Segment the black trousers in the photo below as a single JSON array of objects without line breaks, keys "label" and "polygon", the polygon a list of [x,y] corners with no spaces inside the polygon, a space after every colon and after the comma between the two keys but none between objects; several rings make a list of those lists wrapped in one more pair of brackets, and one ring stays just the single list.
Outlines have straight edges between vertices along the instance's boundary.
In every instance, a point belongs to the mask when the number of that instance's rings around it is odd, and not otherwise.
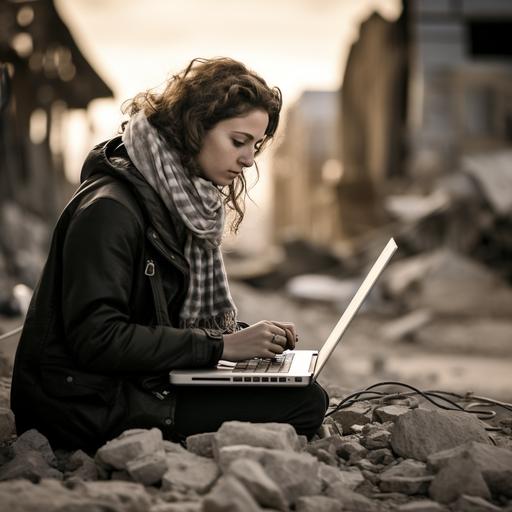
[{"label": "black trousers", "polygon": [[216,431],[224,421],[236,420],[259,423],[268,422],[290,423],[300,435],[306,435],[310,440],[321,426],[329,401],[328,395],[318,383],[306,387],[288,388],[284,387],[178,386],[174,387],[176,399],[176,406],[174,418],[174,428],[177,435],[182,438],[193,434]]}]

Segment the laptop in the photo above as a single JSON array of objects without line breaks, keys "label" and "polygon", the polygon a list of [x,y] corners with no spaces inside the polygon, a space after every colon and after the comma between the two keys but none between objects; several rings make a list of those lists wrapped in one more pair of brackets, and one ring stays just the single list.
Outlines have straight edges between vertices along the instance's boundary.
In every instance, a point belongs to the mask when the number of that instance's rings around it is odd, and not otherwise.
[{"label": "laptop", "polygon": [[174,370],[170,371],[170,382],[175,385],[203,385],[268,386],[274,386],[297,387],[310,385],[315,381],[344,334],[347,328],[397,248],[395,241],[391,238],[368,273],[349,304],[319,351],[315,350],[288,350],[272,359],[256,358],[239,362],[235,362],[220,360],[215,368],[206,369]]}]

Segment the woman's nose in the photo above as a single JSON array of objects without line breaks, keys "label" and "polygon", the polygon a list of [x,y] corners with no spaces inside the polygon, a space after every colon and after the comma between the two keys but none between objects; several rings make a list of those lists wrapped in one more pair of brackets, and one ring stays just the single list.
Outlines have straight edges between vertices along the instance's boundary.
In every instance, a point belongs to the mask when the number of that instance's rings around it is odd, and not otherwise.
[{"label": "woman's nose", "polygon": [[254,153],[251,148],[251,150],[244,152],[239,158],[239,164],[243,167],[251,167],[254,163]]}]

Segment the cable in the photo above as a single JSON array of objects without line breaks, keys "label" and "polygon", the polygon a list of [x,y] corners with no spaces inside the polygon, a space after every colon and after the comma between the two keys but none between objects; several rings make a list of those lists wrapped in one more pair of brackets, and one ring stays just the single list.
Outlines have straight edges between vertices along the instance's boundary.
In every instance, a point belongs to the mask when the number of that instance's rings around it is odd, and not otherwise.
[{"label": "cable", "polygon": [[23,325],[20,326],[8,332],[1,335],[0,336],[0,341],[2,341],[8,338],[13,336],[18,333],[22,331],[23,327]]},{"label": "cable", "polygon": [[[477,415],[480,420],[490,420],[496,416],[496,412],[473,408],[478,407],[498,406],[512,412],[512,404],[482,397],[473,395],[469,393],[465,395],[460,395],[455,393],[435,390],[422,391],[408,384],[395,381],[384,381],[372,385],[360,391],[351,394],[340,401],[333,409],[326,413],[325,418],[342,409],[350,406],[357,402],[364,401],[379,400],[382,404],[392,400],[419,395],[437,407],[446,410],[453,410]],[[373,389],[384,386],[398,386],[407,388],[413,391],[403,392],[381,392]],[[450,396],[466,402],[470,400],[476,400],[468,404],[464,407],[443,395]],[[487,426],[486,430],[502,430],[498,427],[495,427]],[[438,401],[446,402],[449,406],[444,405]]]}]

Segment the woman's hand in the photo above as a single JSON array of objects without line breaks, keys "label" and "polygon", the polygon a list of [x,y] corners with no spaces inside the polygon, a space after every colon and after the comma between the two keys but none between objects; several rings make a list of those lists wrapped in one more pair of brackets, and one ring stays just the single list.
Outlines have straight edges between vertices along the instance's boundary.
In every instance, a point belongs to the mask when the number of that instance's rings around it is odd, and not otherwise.
[{"label": "woman's hand", "polygon": [[281,353],[285,350],[294,348],[297,337],[294,324],[287,322],[265,321],[261,321],[246,328],[231,334],[224,335],[224,349],[221,358],[226,360],[237,361],[248,359],[255,357],[272,358]]}]

